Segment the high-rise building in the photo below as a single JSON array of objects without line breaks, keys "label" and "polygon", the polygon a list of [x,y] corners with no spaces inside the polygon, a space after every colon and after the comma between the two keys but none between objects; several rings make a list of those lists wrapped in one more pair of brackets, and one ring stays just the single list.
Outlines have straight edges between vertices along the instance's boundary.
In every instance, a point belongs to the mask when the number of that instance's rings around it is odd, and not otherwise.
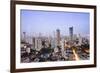
[{"label": "high-rise building", "polygon": [[73,27],[69,27],[69,30],[70,40],[73,40]]},{"label": "high-rise building", "polygon": [[77,45],[81,45],[82,43],[82,38],[80,34],[78,34],[79,44]]},{"label": "high-rise building", "polygon": [[36,37],[35,40],[34,44],[35,43],[34,45],[35,49],[39,51],[42,47],[42,42],[40,38]]},{"label": "high-rise building", "polygon": [[26,42],[26,32],[23,32],[23,41]]},{"label": "high-rise building", "polygon": [[35,37],[32,38],[33,44],[33,48],[35,48]]},{"label": "high-rise building", "polygon": [[57,36],[57,44],[59,47],[61,38],[60,34],[60,30],[58,29],[56,30]]}]

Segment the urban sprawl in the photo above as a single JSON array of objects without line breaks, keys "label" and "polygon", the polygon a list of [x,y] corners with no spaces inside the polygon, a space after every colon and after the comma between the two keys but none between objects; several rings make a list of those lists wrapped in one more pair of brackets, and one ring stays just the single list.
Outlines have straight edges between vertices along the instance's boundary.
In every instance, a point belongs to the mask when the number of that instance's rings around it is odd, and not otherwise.
[{"label": "urban sprawl", "polygon": [[36,35],[30,37],[26,35],[28,33],[26,32],[21,33],[24,35],[21,38],[21,63],[39,62],[43,62],[58,61],[70,61],[85,60],[89,60],[90,57],[89,52],[90,54],[89,49],[90,49],[89,47],[90,39],[89,41],[89,36],[83,36],[79,34],[75,35],[74,33],[73,35],[73,27],[69,27],[69,36],[65,35],[67,36],[62,36],[60,30],[61,29],[57,29],[54,31],[56,31],[54,35],[55,36],[42,36],[42,34],[41,34],[37,36],[34,36]]}]

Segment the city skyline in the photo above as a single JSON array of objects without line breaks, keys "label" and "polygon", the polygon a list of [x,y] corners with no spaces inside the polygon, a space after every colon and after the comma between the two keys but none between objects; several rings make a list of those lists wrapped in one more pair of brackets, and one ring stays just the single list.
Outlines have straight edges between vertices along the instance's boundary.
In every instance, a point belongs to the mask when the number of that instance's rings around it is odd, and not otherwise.
[{"label": "city skyline", "polygon": [[[36,62],[59,61],[66,61],[89,60],[90,58],[90,38],[88,37],[83,37],[88,35],[86,34],[89,34],[89,18],[89,13],[85,13],[69,12],[63,12],[45,11],[39,11],[25,10],[21,10],[21,34],[22,32],[23,36],[21,36],[21,43],[20,41],[21,47],[21,62],[24,63]],[[53,38],[52,36],[53,34]],[[29,36],[30,35],[32,36]]]},{"label": "city skyline", "polygon": [[69,28],[72,27],[74,28],[74,34],[89,34],[89,29],[90,31],[89,25],[90,27],[89,20],[90,20],[89,17],[89,13],[85,13],[71,12],[60,12],[48,11],[44,11],[28,10],[21,10],[21,32],[27,32],[28,34],[32,33],[30,34],[35,33],[41,33],[47,35],[47,34],[52,35],[53,35],[53,31],[54,33],[58,28],[60,31],[62,36],[63,35],[69,35]]}]

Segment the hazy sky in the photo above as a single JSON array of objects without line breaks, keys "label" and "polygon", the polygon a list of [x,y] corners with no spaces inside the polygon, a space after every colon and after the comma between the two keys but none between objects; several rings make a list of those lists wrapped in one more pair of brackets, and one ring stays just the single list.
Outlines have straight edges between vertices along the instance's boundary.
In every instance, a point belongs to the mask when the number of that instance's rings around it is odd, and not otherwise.
[{"label": "hazy sky", "polygon": [[62,12],[58,11],[60,12],[48,11],[44,11],[28,10],[21,10],[21,32],[26,32],[27,34],[38,33],[42,33],[46,35],[46,34],[50,34],[52,35],[55,30],[56,32],[56,29],[60,29],[61,34],[64,35],[69,35],[69,27],[72,27],[73,25],[74,34],[80,34],[78,33],[83,34],[89,34],[90,26],[89,19],[90,21],[89,15],[90,17],[89,13],[85,13],[73,12]]}]

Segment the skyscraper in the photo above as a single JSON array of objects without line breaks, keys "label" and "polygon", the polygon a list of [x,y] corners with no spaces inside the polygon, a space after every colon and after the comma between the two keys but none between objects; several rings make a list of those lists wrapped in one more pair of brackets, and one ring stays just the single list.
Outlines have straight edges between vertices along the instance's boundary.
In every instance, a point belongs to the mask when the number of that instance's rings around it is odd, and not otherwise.
[{"label": "skyscraper", "polygon": [[26,32],[23,32],[23,41],[26,42]]},{"label": "skyscraper", "polygon": [[60,34],[60,30],[58,29],[56,30],[57,36],[57,46],[61,45],[60,44],[61,37]]},{"label": "skyscraper", "polygon": [[33,44],[33,48],[35,48],[35,37],[32,38]]},{"label": "skyscraper", "polygon": [[69,30],[70,40],[73,40],[73,27],[69,27]]}]

